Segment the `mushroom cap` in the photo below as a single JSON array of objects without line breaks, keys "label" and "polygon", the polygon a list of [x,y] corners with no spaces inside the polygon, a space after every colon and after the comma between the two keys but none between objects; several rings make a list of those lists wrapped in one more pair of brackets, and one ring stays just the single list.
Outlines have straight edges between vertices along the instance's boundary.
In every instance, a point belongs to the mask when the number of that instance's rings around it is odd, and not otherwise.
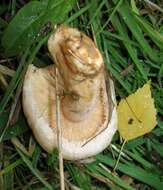
[{"label": "mushroom cap", "polygon": [[[45,69],[38,68],[32,65],[29,65],[25,78],[24,82],[23,91],[23,104],[24,112],[27,118],[29,125],[33,131],[34,135],[39,143],[46,151],[51,152],[57,147],[57,131],[55,119],[56,114],[55,101],[55,91],[54,82],[52,77],[54,68],[51,66],[44,68]],[[65,119],[61,111],[61,125],[63,130],[62,147],[62,151],[64,159],[73,160],[77,160],[87,158],[95,155],[102,151],[109,145],[114,134],[117,128],[117,120],[116,107],[114,106],[111,113],[110,120],[102,126],[98,126],[97,120],[98,115],[101,111],[98,106],[91,117],[82,122],[75,123]],[[115,102],[114,94],[112,92],[111,97],[112,101]],[[87,141],[94,136],[88,143]],[[105,110],[107,112],[108,108],[107,106]],[[114,87],[112,85],[111,88],[113,90]],[[83,137],[86,136],[86,138]]]}]

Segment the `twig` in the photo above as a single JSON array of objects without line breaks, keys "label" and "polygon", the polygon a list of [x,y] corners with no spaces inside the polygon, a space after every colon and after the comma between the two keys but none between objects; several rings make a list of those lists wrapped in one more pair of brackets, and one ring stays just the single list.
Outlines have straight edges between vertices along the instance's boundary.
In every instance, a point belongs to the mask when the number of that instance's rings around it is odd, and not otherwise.
[{"label": "twig", "polygon": [[12,77],[14,75],[15,71],[11,69],[6,66],[0,64],[0,73],[7,75]]},{"label": "twig", "polygon": [[60,186],[61,188],[59,189],[64,190],[65,190],[64,177],[64,171],[63,162],[62,147],[62,128],[60,122],[60,99],[58,85],[58,71],[56,66],[56,81],[55,79],[56,83],[55,81],[56,89],[56,116],[57,132],[57,140],[58,144],[59,158],[59,165],[60,181]]},{"label": "twig", "polygon": [[4,89],[6,89],[8,86],[8,84],[5,78],[1,72],[0,73],[0,86]]},{"label": "twig", "polygon": [[152,2],[149,0],[144,0],[146,3],[152,7],[153,7],[163,13],[163,9],[156,4]]}]

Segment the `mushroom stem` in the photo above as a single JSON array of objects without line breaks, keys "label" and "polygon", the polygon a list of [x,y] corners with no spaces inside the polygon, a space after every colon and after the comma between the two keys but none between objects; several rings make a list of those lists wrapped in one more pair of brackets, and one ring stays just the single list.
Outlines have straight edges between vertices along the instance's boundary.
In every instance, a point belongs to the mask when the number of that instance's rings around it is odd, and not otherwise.
[{"label": "mushroom stem", "polygon": [[105,85],[103,83],[104,79],[103,64],[103,60],[100,53],[90,38],[78,31],[74,29],[66,29],[68,28],[63,26],[49,39],[48,46],[52,56],[56,63],[59,71],[60,77],[60,82],[62,83],[63,91],[63,96],[61,100],[62,109],[63,113],[67,119],[77,122],[87,118],[96,104],[99,97],[99,92]]},{"label": "mushroom stem", "polygon": [[82,120],[89,116],[89,115],[96,105],[99,95],[100,92],[99,91],[102,87],[101,81],[103,81],[102,78],[103,77],[101,73],[99,73],[98,76],[97,76],[93,78],[88,76],[82,81],[76,81],[71,78],[69,80],[65,81],[64,82],[64,89],[63,96],[61,100],[61,109],[66,118],[70,119],[69,120],[77,122]]}]

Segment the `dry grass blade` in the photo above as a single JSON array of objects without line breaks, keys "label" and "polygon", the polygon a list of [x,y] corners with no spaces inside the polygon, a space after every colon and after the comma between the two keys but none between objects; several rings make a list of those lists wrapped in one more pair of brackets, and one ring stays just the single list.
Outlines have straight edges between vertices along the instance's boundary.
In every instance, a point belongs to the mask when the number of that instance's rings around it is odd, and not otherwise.
[{"label": "dry grass blade", "polygon": [[0,82],[1,88],[6,89],[8,86],[8,84],[4,76],[2,76],[4,75],[0,73]]},{"label": "dry grass blade", "polygon": [[126,141],[124,141],[121,147],[120,152],[116,161],[116,163],[113,169],[113,172],[117,171],[116,170],[121,157],[122,152],[125,144],[126,144]]},{"label": "dry grass blade", "polygon": [[55,83],[56,87],[56,116],[57,132],[57,139],[58,143],[59,157],[59,164],[60,180],[60,186],[61,188],[59,189],[63,190],[65,189],[64,178],[64,169],[63,162],[62,147],[62,128],[60,122],[60,98],[58,86],[58,70],[56,66],[56,85]]},{"label": "dry grass blade", "polygon": [[14,75],[15,71],[11,69],[6,66],[2,65],[0,65],[0,73],[7,75],[12,77]]},{"label": "dry grass blade", "polygon": [[163,9],[153,2],[149,0],[144,0],[148,5],[158,10],[163,13]]}]

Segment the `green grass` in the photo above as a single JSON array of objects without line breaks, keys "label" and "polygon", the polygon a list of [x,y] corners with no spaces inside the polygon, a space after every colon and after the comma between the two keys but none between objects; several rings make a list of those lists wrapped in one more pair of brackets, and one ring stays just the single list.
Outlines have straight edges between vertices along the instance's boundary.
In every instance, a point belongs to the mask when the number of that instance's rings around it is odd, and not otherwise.
[{"label": "green grass", "polygon": [[[124,189],[141,189],[145,190],[152,189],[163,190],[163,150],[162,146],[163,140],[163,45],[163,29],[162,25],[163,15],[161,0],[153,1],[156,5],[150,7],[147,1],[108,0],[87,0],[79,2],[74,0],[62,1],[57,0],[31,1],[30,2],[11,0],[9,4],[5,1],[1,1],[0,6],[0,38],[1,42],[0,47],[0,190],[22,189],[37,190],[60,189],[59,174],[58,157],[57,153],[49,154],[43,151],[34,139],[23,114],[21,103],[21,88],[25,72],[29,62],[41,67],[51,63],[51,61],[46,47],[47,40],[54,25],[64,23],[80,29],[92,38],[95,42],[103,55],[107,71],[111,73],[113,77],[116,89],[117,101],[129,95],[149,80],[151,80],[152,89],[152,93],[157,111],[157,118],[158,124],[156,128],[148,134],[126,143],[122,152],[120,160],[115,173],[113,170],[121,148],[122,143],[118,133],[115,135],[111,145],[102,153],[95,157],[95,162],[88,164],[81,164],[76,162],[64,161],[65,179],[65,186],[70,189],[111,189],[115,190]],[[51,21],[51,28],[45,31],[45,26]]]}]

